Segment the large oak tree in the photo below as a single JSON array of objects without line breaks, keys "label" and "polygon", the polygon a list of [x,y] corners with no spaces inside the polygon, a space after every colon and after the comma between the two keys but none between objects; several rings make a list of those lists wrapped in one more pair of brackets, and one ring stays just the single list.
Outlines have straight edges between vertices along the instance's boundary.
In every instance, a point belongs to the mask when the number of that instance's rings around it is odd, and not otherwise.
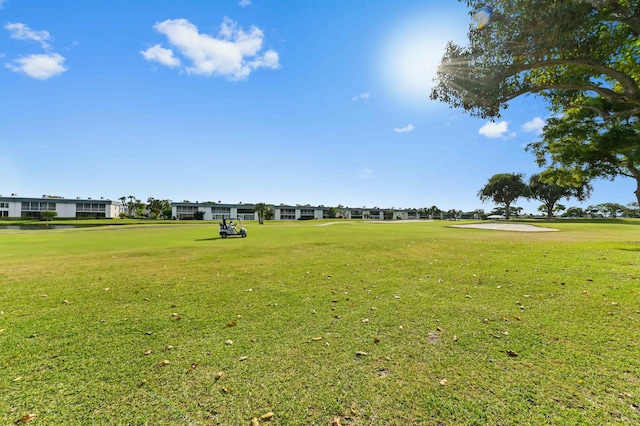
[{"label": "large oak tree", "polygon": [[[547,98],[552,108],[558,111],[571,107],[585,107],[595,112],[604,119],[640,116],[640,68],[638,64],[640,56],[640,0],[463,0],[470,9],[470,16],[482,8],[491,9],[491,17],[487,25],[482,28],[472,27],[468,34],[469,45],[461,46],[449,42],[437,73],[431,99],[443,101],[453,107],[461,107],[473,115],[481,117],[497,117],[513,98],[527,94],[537,94]],[[608,102],[589,102],[595,98],[602,98]]]},{"label": "large oak tree", "polygon": [[563,116],[549,119],[545,127],[541,140],[529,144],[526,148],[535,154],[539,165],[565,171],[557,180],[561,184],[566,184],[570,181],[599,178],[612,180],[620,176],[628,177],[636,181],[635,197],[640,203],[640,121],[631,117],[601,120],[594,110],[582,108],[568,109]]},{"label": "large oak tree", "polygon": [[529,197],[529,187],[524,183],[522,174],[516,173],[504,173],[492,176],[484,187],[480,189],[478,195],[481,201],[491,200],[500,205],[504,205],[505,211],[505,219],[509,220],[511,212],[511,206],[514,201],[521,197]]},{"label": "large oak tree", "polygon": [[557,203],[562,199],[576,198],[580,201],[586,200],[589,196],[592,189],[590,185],[585,181],[577,183],[571,182],[566,182],[562,183],[555,181],[552,176],[547,176],[547,179],[543,179],[540,174],[533,174],[529,180],[529,188],[530,192],[529,197],[540,201],[544,204],[542,206],[547,215],[547,219],[552,219]]}]

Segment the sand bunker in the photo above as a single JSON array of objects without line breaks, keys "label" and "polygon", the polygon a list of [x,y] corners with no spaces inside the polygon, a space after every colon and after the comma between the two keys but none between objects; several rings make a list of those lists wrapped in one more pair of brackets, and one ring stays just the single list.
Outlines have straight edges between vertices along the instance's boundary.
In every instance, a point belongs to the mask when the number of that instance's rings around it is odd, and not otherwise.
[{"label": "sand bunker", "polygon": [[480,223],[460,225],[452,225],[452,227],[463,228],[474,228],[481,229],[500,230],[504,231],[527,232],[550,232],[559,231],[556,229],[536,226],[528,224],[502,223]]}]

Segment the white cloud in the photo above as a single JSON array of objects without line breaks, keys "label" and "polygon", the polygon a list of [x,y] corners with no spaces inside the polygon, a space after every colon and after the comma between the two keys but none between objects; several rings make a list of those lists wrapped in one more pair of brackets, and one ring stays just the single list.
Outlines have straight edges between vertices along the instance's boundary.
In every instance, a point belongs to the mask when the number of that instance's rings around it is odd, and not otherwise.
[{"label": "white cloud", "polygon": [[251,5],[252,3],[252,1],[250,0],[240,0],[239,4],[241,7],[245,7]]},{"label": "white cloud", "polygon": [[375,175],[373,170],[369,168],[364,168],[358,171],[356,178],[359,179],[372,179],[376,176]]},{"label": "white cloud", "polygon": [[63,64],[66,58],[56,53],[53,54],[35,54],[14,60],[14,63],[4,64],[7,68],[15,72],[22,72],[30,77],[42,80],[45,80],[61,74],[68,69]]},{"label": "white cloud", "polygon": [[[185,19],[166,20],[155,24],[154,29],[167,37],[168,41],[184,58],[190,65],[185,68],[187,74],[206,75],[223,75],[235,80],[242,80],[247,78],[251,72],[259,68],[276,69],[280,67],[278,53],[272,49],[260,54],[262,48],[264,35],[260,29],[254,26],[247,32],[237,26],[237,23],[225,17],[222,23],[217,37],[207,34],[199,33],[198,28]],[[159,45],[153,47],[157,53],[162,48],[165,56],[151,55],[149,49],[140,53],[148,60],[153,60],[167,65],[162,59],[166,60],[172,58],[174,52]],[[173,59],[168,63],[176,63]]]},{"label": "white cloud", "polygon": [[51,37],[49,32],[44,30],[38,31],[30,29],[29,27],[22,23],[9,23],[4,26],[11,33],[10,36],[11,38],[19,40],[30,40],[38,42],[45,49],[49,49],[49,44],[45,41],[50,39]]},{"label": "white cloud", "polygon": [[485,136],[489,138],[501,138],[505,136],[508,132],[508,122],[504,121],[498,122],[494,122],[490,121],[484,125],[479,129],[478,133]]},{"label": "white cloud", "polygon": [[522,126],[522,130],[525,132],[530,132],[541,133],[543,128],[545,124],[545,122],[542,118],[538,117],[536,117],[528,122],[527,122],[523,125]]},{"label": "white cloud", "polygon": [[173,51],[170,49],[161,48],[160,43],[144,51],[140,52],[144,57],[147,61],[156,61],[164,65],[171,67],[179,66],[181,63],[180,59],[173,56]]},{"label": "white cloud", "polygon": [[369,99],[370,98],[370,94],[369,92],[366,92],[362,93],[353,97],[352,100],[353,101],[358,101],[360,100],[365,101]]},{"label": "white cloud", "polygon": [[406,127],[400,128],[394,128],[394,131],[400,133],[407,133],[412,131],[413,129],[414,131],[414,127],[412,124],[408,124]]}]

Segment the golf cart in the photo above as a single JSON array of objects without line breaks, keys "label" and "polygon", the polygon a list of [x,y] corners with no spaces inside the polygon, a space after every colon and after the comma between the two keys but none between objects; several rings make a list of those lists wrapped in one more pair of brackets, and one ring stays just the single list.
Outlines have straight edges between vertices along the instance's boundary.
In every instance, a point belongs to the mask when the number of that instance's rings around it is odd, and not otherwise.
[{"label": "golf cart", "polygon": [[242,225],[242,220],[239,218],[231,218],[228,220],[223,218],[222,222],[220,222],[220,226],[219,233],[221,238],[226,238],[229,236],[237,236],[246,237],[247,233],[246,229]]}]

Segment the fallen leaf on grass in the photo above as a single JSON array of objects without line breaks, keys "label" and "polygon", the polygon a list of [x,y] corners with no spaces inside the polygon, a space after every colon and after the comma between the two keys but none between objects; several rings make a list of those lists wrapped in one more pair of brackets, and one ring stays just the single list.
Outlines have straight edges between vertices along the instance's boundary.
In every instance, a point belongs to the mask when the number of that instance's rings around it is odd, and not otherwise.
[{"label": "fallen leaf on grass", "polygon": [[229,328],[237,325],[237,322],[235,321],[231,321],[227,323],[224,327],[225,328]]},{"label": "fallen leaf on grass", "polygon": [[217,373],[216,373],[215,377],[215,381],[217,381],[221,379],[224,375],[225,374],[221,371]]},{"label": "fallen leaf on grass", "polygon": [[454,341],[458,341],[458,339],[457,335],[454,335],[453,338]]},{"label": "fallen leaf on grass", "polygon": [[448,385],[448,381],[447,379],[443,379],[439,381],[439,384],[443,386],[444,386]]},{"label": "fallen leaf on grass", "polygon": [[313,337],[312,339],[313,341],[317,341],[322,340],[322,337]]},{"label": "fallen leaf on grass", "polygon": [[259,422],[257,418],[252,418],[251,421],[251,426],[259,426]]},{"label": "fallen leaf on grass", "polygon": [[356,356],[365,356],[369,353],[362,351],[357,351],[356,354]]},{"label": "fallen leaf on grass", "polygon": [[13,382],[16,382],[22,380],[22,376],[19,376],[15,378],[14,377]]},{"label": "fallen leaf on grass", "polygon": [[380,342],[380,338],[376,336],[375,338],[374,336],[374,343],[378,343]]},{"label": "fallen leaf on grass", "polygon": [[274,413],[270,411],[264,414],[259,418],[262,420],[267,420],[271,419],[274,415]]},{"label": "fallen leaf on grass", "polygon": [[153,351],[152,349],[148,349],[148,350],[144,352],[144,355],[150,355]]},{"label": "fallen leaf on grass", "polygon": [[173,349],[173,346],[171,345],[167,345],[166,347],[165,345],[165,350],[168,350],[166,351]]},{"label": "fallen leaf on grass", "polygon": [[518,355],[518,353],[512,350],[508,350],[507,349],[506,354],[512,357],[517,357]]},{"label": "fallen leaf on grass", "polygon": [[31,413],[25,415],[16,421],[16,423],[26,423],[36,418],[38,416],[35,414],[31,414]]},{"label": "fallen leaf on grass", "polygon": [[368,320],[370,319],[366,318],[362,320],[362,323],[367,323],[370,321]]},{"label": "fallen leaf on grass", "polygon": [[233,389],[229,386],[226,386],[221,389],[221,392],[227,394],[231,392],[232,390]]},{"label": "fallen leaf on grass", "polygon": [[162,361],[157,365],[161,366],[165,366],[170,364],[170,361],[168,360],[164,360]]},{"label": "fallen leaf on grass", "polygon": [[233,345],[233,341],[231,340],[226,340],[225,343],[227,345]]},{"label": "fallen leaf on grass", "polygon": [[65,300],[61,303],[66,304],[71,304],[71,302],[67,300]]},{"label": "fallen leaf on grass", "polygon": [[340,417],[334,417],[333,421],[331,422],[331,426],[342,426],[340,419]]},{"label": "fallen leaf on grass", "polygon": [[248,359],[250,357],[246,356],[243,356],[238,359],[240,361],[244,361]]}]

